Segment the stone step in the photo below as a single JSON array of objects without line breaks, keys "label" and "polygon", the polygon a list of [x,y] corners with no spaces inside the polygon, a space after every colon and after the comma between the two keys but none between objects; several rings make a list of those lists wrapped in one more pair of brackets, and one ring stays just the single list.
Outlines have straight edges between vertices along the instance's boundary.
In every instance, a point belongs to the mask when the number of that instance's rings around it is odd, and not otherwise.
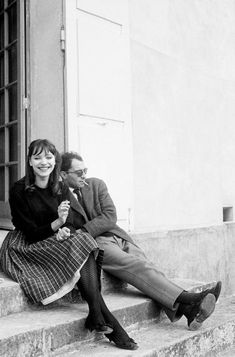
[{"label": "stone step", "polygon": [[64,347],[51,354],[51,357],[87,357],[91,356],[100,357],[185,357],[227,357],[235,357],[235,297],[228,298],[220,298],[216,305],[215,311],[210,318],[205,321],[199,331],[188,331],[186,320],[183,316],[181,320],[171,324],[166,318],[159,323],[153,322],[145,327],[140,327],[132,330],[131,335],[139,345],[139,349],[135,351],[131,351],[121,350],[104,338],[99,341],[95,341],[87,343],[76,343],[72,345]]},{"label": "stone step", "polygon": [[[0,317],[5,316],[12,313],[19,312],[26,310],[31,306],[28,301],[18,283],[15,282],[0,271]],[[103,295],[118,291],[125,291],[128,285],[113,277],[108,274],[102,272],[101,278],[102,280],[102,291]],[[174,279],[175,282],[181,286],[186,289],[190,288],[190,289],[194,288],[195,289],[205,288],[211,285],[200,282],[195,282],[191,280],[187,279]],[[71,293],[61,300],[63,301],[65,300],[71,302],[78,302],[81,300],[78,298],[74,299],[74,294]]]},{"label": "stone step", "polygon": [[1,247],[4,240],[6,236],[9,231],[7,230],[1,230],[0,228],[0,247]]},{"label": "stone step", "polygon": [[[61,299],[60,303],[51,304],[45,307],[27,304],[26,310],[1,317],[0,322],[0,357],[17,357],[46,356],[53,351],[67,345],[83,341],[96,341],[98,336],[84,329],[84,323],[88,310],[86,303],[71,303]],[[153,320],[159,322],[164,316],[156,304],[135,289],[128,286],[126,289],[115,293],[106,294],[105,299],[110,309],[115,315],[123,326],[136,329],[143,325],[143,323]],[[208,284],[196,283],[188,280],[177,282],[186,289],[191,288],[199,290],[208,286]]]},{"label": "stone step", "polygon": [[224,351],[216,355],[216,357],[234,357],[235,355],[235,346],[234,348],[227,350]]},{"label": "stone step", "polygon": [[[23,311],[28,309],[31,305],[17,282],[15,282],[4,273],[0,270],[0,317],[8,315],[12,313],[19,312]],[[128,285],[115,278],[106,273],[102,272],[101,276],[102,284],[102,293],[105,294],[121,290],[125,290]],[[63,301],[73,302],[77,302],[81,301],[80,295],[71,292],[61,299]]]},{"label": "stone step", "polygon": [[19,312],[27,309],[28,308],[28,304],[27,300],[18,283],[15,282],[4,274],[4,273],[0,271],[0,317],[5,316],[9,314]]},{"label": "stone step", "polygon": [[[88,312],[87,303],[79,303],[73,304],[64,302],[60,304],[43,307],[34,306],[29,310],[18,313],[11,314],[0,318],[0,357],[7,357],[47,356],[48,353],[65,345],[80,341],[95,340],[99,337],[84,328],[84,323]],[[129,326],[147,320],[153,319],[160,320],[160,312],[156,305],[150,299],[146,298],[140,293],[133,289],[127,292],[106,295],[105,299],[110,309],[124,326]]]}]

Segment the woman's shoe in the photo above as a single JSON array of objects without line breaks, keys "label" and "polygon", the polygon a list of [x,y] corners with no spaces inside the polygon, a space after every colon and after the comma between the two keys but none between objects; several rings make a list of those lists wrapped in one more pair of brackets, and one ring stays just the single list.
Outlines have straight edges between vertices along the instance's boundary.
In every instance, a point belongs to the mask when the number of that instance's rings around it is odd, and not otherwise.
[{"label": "woman's shoe", "polygon": [[109,340],[110,342],[114,342],[117,347],[123,349],[130,350],[134,350],[138,349],[139,346],[138,345],[132,338],[129,338],[124,341],[121,340],[116,336],[112,334],[105,334],[105,335]]},{"label": "woman's shoe", "polygon": [[104,323],[104,324],[99,323],[95,324],[90,317],[90,315],[89,314],[85,322],[85,328],[86,328],[92,332],[93,331],[97,332],[95,333],[105,334],[109,334],[113,332],[113,328],[108,324]]},{"label": "woman's shoe", "polygon": [[106,333],[108,334],[113,332],[113,330],[111,326],[107,325],[103,325],[99,326],[96,326],[93,330],[97,333],[102,334],[106,334]]}]

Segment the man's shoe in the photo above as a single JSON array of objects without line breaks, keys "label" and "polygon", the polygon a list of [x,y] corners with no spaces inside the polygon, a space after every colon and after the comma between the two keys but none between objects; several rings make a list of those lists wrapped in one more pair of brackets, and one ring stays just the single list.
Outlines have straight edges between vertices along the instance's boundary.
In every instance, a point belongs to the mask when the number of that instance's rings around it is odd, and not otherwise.
[{"label": "man's shoe", "polygon": [[216,300],[217,301],[219,297],[221,290],[222,285],[221,281],[218,281],[214,287],[201,292],[201,294],[202,298],[206,296],[208,293],[209,295],[209,293],[214,295]]},{"label": "man's shoe", "polygon": [[211,293],[207,293],[202,299],[200,303],[198,304],[193,305],[189,311],[185,314],[188,320],[188,325],[189,329],[193,331],[199,329],[204,321],[212,314],[215,308],[216,299],[215,295]]}]

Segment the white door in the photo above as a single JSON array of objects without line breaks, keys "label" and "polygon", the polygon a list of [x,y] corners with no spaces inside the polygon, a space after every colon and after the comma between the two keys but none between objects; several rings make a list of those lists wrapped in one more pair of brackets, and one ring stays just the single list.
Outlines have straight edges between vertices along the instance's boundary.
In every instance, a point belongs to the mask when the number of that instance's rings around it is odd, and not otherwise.
[{"label": "white door", "polygon": [[131,216],[132,208],[132,162],[130,80],[129,42],[128,25],[128,2],[124,0],[66,0],[66,59],[67,97],[68,149],[78,151],[83,157],[89,169],[89,175],[101,178],[106,182],[117,209],[119,225],[128,230],[132,228]]}]

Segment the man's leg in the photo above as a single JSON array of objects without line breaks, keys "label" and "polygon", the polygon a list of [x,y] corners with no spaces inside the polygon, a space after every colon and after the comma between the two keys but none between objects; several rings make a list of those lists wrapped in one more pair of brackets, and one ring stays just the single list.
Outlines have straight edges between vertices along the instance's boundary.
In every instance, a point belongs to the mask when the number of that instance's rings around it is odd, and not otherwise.
[{"label": "man's leg", "polygon": [[162,305],[168,316],[172,321],[175,319],[175,315],[178,308],[179,304],[175,302],[177,298],[183,291],[183,289],[167,279],[163,273],[157,270],[157,269],[146,257],[142,250],[138,247],[117,237],[105,237],[101,236],[96,239],[99,246],[104,249],[104,254],[103,269],[118,278],[134,286],[146,295]]}]

